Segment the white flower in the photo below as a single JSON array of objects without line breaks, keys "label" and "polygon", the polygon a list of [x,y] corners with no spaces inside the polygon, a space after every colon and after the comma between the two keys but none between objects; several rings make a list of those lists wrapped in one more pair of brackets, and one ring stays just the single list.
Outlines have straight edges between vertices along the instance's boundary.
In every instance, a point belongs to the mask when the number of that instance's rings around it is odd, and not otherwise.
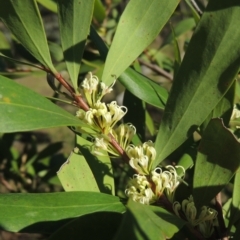
[{"label": "white flower", "polygon": [[97,138],[96,136],[95,141],[95,147],[99,148],[103,150],[107,150],[108,145],[108,141],[107,143],[103,138]]},{"label": "white flower", "polygon": [[151,171],[152,164],[155,159],[156,155],[156,151],[154,147],[151,145],[153,145],[152,142],[148,141],[150,142],[145,142],[143,145],[139,146],[130,145],[126,148],[126,152],[130,159],[129,163],[131,167],[135,169],[139,173],[144,175],[148,175]]},{"label": "white flower", "polygon": [[152,203],[156,201],[157,199],[157,198],[154,194],[150,186],[150,184],[145,176],[139,174],[135,174],[132,179],[131,178],[128,184],[128,188],[125,191],[126,195],[134,201],[138,202],[142,204],[146,204],[147,205]]},{"label": "white flower", "polygon": [[76,112],[76,116],[80,119],[83,120],[85,118],[86,112],[84,110],[80,109]]},{"label": "white flower", "polygon": [[195,206],[194,201],[192,196],[189,197],[189,198],[182,201],[182,205],[181,206],[179,202],[174,202],[173,207],[173,209],[175,213],[180,218],[180,214],[179,213],[181,209],[186,219],[193,227],[197,227],[202,234],[206,238],[210,237],[213,233],[214,227],[218,225],[217,216],[217,211],[213,209],[209,208],[205,206],[202,207],[199,215],[197,218],[197,210]]},{"label": "white flower", "polygon": [[[151,178],[153,182],[154,182],[156,187],[155,194],[161,196],[163,192],[167,195],[166,196],[170,202],[173,202],[174,196],[176,189],[182,180],[185,176],[185,169],[181,166],[176,166],[174,167],[170,165],[164,167],[170,171],[162,171],[162,169],[158,167],[151,172]],[[181,168],[183,172],[183,176],[181,177],[177,174],[176,169],[174,168],[180,168]]]},{"label": "white flower", "polygon": [[116,101],[112,101],[109,105],[108,103],[108,107],[111,114],[112,119],[111,124],[111,128],[113,128],[117,122],[123,118],[123,117],[127,112],[127,108],[124,106],[118,106]]},{"label": "white flower", "polygon": [[83,81],[81,86],[82,86],[84,90],[89,92],[91,94],[96,91],[99,83],[99,81],[97,77],[97,76],[91,74],[93,73],[89,72],[86,77]]},{"label": "white flower", "polygon": [[100,101],[105,94],[109,93],[113,90],[112,88],[115,82],[110,86],[109,87],[104,83],[99,81],[98,77],[89,72],[86,77],[83,81],[81,85],[81,86],[83,89],[84,94],[88,104],[91,108],[98,100]]},{"label": "white flower", "polygon": [[103,96],[108,93],[109,93],[113,90],[112,86],[113,87],[116,81],[115,79],[114,81],[110,86],[106,86],[106,84],[102,82],[100,83],[101,89],[101,95]]},{"label": "white flower", "polygon": [[128,145],[129,145],[132,140],[133,137],[136,133],[136,129],[132,124],[128,123],[126,124],[120,124],[113,132],[112,130],[113,135],[121,147],[125,150]]}]

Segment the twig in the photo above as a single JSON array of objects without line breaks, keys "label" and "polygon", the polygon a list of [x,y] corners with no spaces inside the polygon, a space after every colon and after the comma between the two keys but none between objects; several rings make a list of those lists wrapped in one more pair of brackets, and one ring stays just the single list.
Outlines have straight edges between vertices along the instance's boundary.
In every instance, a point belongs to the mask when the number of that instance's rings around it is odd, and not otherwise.
[{"label": "twig", "polygon": [[152,64],[146,62],[141,59],[138,59],[138,60],[141,64],[146,66],[157,73],[160,74],[166,78],[171,81],[173,81],[173,76],[166,71],[162,69],[156,65]]},{"label": "twig", "polygon": [[190,1],[192,5],[201,17],[202,13],[203,14],[202,10],[200,8],[197,4],[195,0],[190,0]]}]

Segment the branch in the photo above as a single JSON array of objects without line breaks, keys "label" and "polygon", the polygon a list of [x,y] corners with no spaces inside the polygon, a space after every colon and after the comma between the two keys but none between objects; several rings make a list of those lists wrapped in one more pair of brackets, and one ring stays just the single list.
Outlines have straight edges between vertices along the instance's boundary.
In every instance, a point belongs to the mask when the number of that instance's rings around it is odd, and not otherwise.
[{"label": "branch", "polygon": [[173,76],[166,71],[159,67],[159,66],[152,64],[146,62],[139,58],[138,60],[141,64],[146,66],[157,73],[163,76],[167,79],[171,81],[173,81]]},{"label": "branch", "polygon": [[190,0],[191,3],[194,8],[198,13],[200,16],[203,14],[202,10],[200,8],[197,4],[195,0]]}]

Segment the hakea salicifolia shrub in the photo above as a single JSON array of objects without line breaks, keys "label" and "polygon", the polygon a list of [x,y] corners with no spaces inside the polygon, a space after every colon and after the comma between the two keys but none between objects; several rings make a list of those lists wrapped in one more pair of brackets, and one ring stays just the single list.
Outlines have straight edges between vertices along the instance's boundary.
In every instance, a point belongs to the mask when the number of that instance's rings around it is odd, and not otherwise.
[{"label": "hakea salicifolia shrub", "polygon": [[[124,106],[119,106],[115,100],[107,104],[101,101],[104,95],[111,92],[114,83],[108,87],[104,83],[99,81],[97,77],[89,73],[81,85],[83,94],[89,106],[89,111],[79,109],[76,114],[78,118],[88,123],[89,129],[80,129],[80,131],[91,135],[94,139],[92,150],[96,154],[101,154],[101,150],[105,150],[112,156],[121,156],[110,142],[109,135],[113,136],[116,141],[126,153],[129,159],[129,164],[136,172],[129,181],[125,191],[126,195],[134,201],[144,204],[152,204],[156,202],[163,196],[172,204],[174,213],[178,216],[182,216],[186,220],[194,227],[197,227],[202,234],[206,237],[211,236],[213,229],[217,224],[217,213],[214,209],[203,207],[199,215],[197,213],[192,196],[187,200],[183,200],[182,205],[178,202],[174,202],[174,196],[176,189],[185,177],[185,169],[181,166],[175,166],[167,165],[164,170],[159,167],[153,169],[152,166],[156,156],[156,152],[154,145],[151,141],[146,142],[139,146],[134,146],[131,142],[136,130],[132,124],[121,124],[117,125],[126,113],[128,109]],[[177,169],[181,170],[181,174],[177,174]]]}]

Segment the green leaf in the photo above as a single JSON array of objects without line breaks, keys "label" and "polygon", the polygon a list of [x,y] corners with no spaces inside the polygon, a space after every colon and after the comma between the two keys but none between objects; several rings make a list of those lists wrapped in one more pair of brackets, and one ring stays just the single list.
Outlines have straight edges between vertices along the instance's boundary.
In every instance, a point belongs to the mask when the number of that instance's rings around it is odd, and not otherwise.
[{"label": "green leaf", "polygon": [[155,126],[153,120],[148,111],[147,109],[145,112],[146,126],[151,136],[155,135],[156,131]]},{"label": "green leaf", "polygon": [[64,60],[64,58],[62,48],[59,44],[52,42],[48,41],[50,53],[53,60],[57,62],[60,62]]},{"label": "green leaf", "polygon": [[41,63],[45,66],[49,68],[53,73],[57,73],[52,63],[49,51],[45,34],[42,21],[37,4],[35,0],[23,0],[25,1],[17,0],[19,1],[13,0],[0,0],[0,18],[4,23],[12,32],[21,44]]},{"label": "green leaf", "polygon": [[174,28],[171,25],[171,28],[173,36],[174,53],[175,58],[174,65],[174,80],[178,72],[179,68],[181,64],[181,56],[179,47],[175,32]]},{"label": "green leaf", "polygon": [[229,123],[231,117],[234,104],[235,92],[235,90],[236,82],[234,81],[230,88],[229,88],[227,92],[222,99],[221,99],[213,110],[206,119],[201,126],[201,131],[202,133],[207,126],[209,122],[212,118],[216,118],[218,117],[222,118],[224,125],[228,127]]},{"label": "green leaf", "polygon": [[60,226],[72,219],[72,218],[95,212],[103,211],[108,212],[116,212],[121,213],[126,209],[120,202],[118,198],[110,195],[91,192],[61,192],[57,193],[25,194],[0,194],[0,227],[6,231],[19,232],[17,231],[26,232],[45,232],[50,233],[55,231]]},{"label": "green leaf", "polygon": [[94,10],[93,15],[96,20],[100,23],[103,22],[104,19],[106,15],[104,6],[103,5],[101,1],[102,0],[95,0],[94,5]]},{"label": "green leaf", "polygon": [[173,13],[179,2],[178,0],[161,0],[163,1],[155,0],[142,1],[136,0],[131,0],[128,4],[121,17],[107,58],[102,78],[106,84],[111,84],[114,80],[112,75],[118,77],[142,52],[154,40]]},{"label": "green leaf", "polygon": [[223,126],[222,120],[218,119],[212,119],[209,124],[205,131],[200,144],[198,152],[195,166],[193,186],[193,195],[196,206],[200,207],[204,205],[208,205],[211,200],[215,197],[230,180],[239,167],[240,159],[240,144],[237,140],[229,130]]},{"label": "green leaf", "polygon": [[87,0],[89,1],[81,0],[76,1],[74,0],[57,0],[58,9],[59,25],[60,25],[61,39],[62,46],[64,53],[65,60],[70,77],[73,84],[74,89],[77,90],[78,88],[78,76],[80,69],[81,60],[84,50],[85,44],[89,30],[92,18],[94,4],[94,0]]},{"label": "green leaf", "polygon": [[69,192],[70,191],[82,191],[99,192],[99,189],[94,176],[85,158],[81,155],[74,152],[72,152],[67,160],[61,167],[57,174],[60,180],[65,191]]},{"label": "green leaf", "polygon": [[142,100],[152,105],[161,109],[164,109],[168,96],[167,90],[160,86],[156,83],[144,76],[134,70],[130,68],[129,68],[123,72],[119,78],[119,81],[133,94]]},{"label": "green leaf", "polygon": [[124,117],[124,122],[126,123],[130,123],[134,125],[137,131],[137,134],[143,143],[145,140],[145,110],[143,107],[143,103],[140,99],[136,97],[131,93],[127,90],[125,90],[123,102],[123,105],[127,107],[128,110],[125,116]]},{"label": "green leaf", "polygon": [[90,240],[97,239],[112,240],[119,225],[121,224],[122,214],[114,212],[95,212],[97,213],[88,214],[80,217],[68,223],[47,239],[50,240],[64,240],[69,239],[69,233],[71,233],[71,239],[79,239]]},{"label": "green leaf", "polygon": [[77,139],[76,141],[79,148],[81,152],[87,161],[88,164],[91,169],[94,176],[98,185],[99,190],[103,193],[111,193],[113,196],[115,193],[115,187],[113,175],[113,171],[111,161],[106,151],[102,153],[106,156],[94,156],[90,151],[91,145],[92,147],[92,142],[90,142],[81,137],[81,136],[77,135]]},{"label": "green leaf", "polygon": [[52,0],[37,0],[38,4],[39,3],[46,8],[51,11],[55,13],[57,13],[57,4]]},{"label": "green leaf", "polygon": [[4,133],[5,132],[28,131],[37,129],[54,127],[61,126],[80,126],[80,125],[84,126],[87,125],[74,116],[57,106],[52,103],[40,95],[25,87],[20,85],[13,81],[2,76],[0,76],[0,80],[1,84],[0,89],[0,132]]},{"label": "green leaf", "polygon": [[200,21],[200,17],[199,14],[193,6],[191,1],[189,0],[185,0],[185,1],[189,7],[196,23],[196,24]]},{"label": "green leaf", "polygon": [[[133,94],[144,101],[152,105],[162,109],[164,108],[168,97],[168,94],[166,90],[162,87],[148,78],[142,75],[136,71],[129,67],[129,68],[124,71],[121,75],[118,80]],[[103,41],[96,31],[93,27],[91,27],[90,36],[94,42],[98,49],[102,58],[105,59],[107,55],[108,49]]]},{"label": "green leaf", "polygon": [[231,229],[232,226],[238,222],[239,222],[240,216],[240,194],[239,190],[240,184],[240,171],[237,171],[236,175],[235,176],[234,186],[233,191],[233,195],[231,203],[230,212],[229,222],[228,229]]},{"label": "green leaf", "polygon": [[174,27],[175,37],[173,33],[173,32],[168,36],[161,47],[162,48],[166,45],[170,43],[175,39],[173,38],[177,38],[183,34],[193,29],[196,25],[196,24],[193,18],[188,18],[183,20],[182,20]]},{"label": "green leaf", "polygon": [[[5,55],[1,52],[0,53],[0,57],[2,57],[10,61],[25,65],[27,65],[35,68],[42,69],[42,67],[32,63],[28,62],[19,61],[19,60],[11,58]],[[29,74],[28,72],[27,74]]]},{"label": "green leaf", "polygon": [[150,240],[163,240],[171,238],[172,236],[182,228],[185,223],[184,221],[173,215],[164,209],[159,207],[143,205],[133,201],[129,201],[127,207],[127,212],[125,216],[117,234],[114,240],[130,239],[145,240],[149,239]]},{"label": "green leaf", "polygon": [[[231,85],[238,71],[240,64],[240,44],[236,44],[240,36],[240,31],[236,31],[238,24],[238,20],[240,13],[237,0],[226,1],[222,0],[216,1],[210,0],[208,6],[199,23],[187,49],[187,51],[172,87],[170,96],[165,109],[160,128],[155,145],[158,152],[155,166],[163,160],[184,142],[208,116],[225,94]],[[219,29],[219,22],[223,23]]]},{"label": "green leaf", "polygon": [[2,51],[6,51],[7,53],[11,53],[11,46],[5,35],[0,31],[0,50]]}]

